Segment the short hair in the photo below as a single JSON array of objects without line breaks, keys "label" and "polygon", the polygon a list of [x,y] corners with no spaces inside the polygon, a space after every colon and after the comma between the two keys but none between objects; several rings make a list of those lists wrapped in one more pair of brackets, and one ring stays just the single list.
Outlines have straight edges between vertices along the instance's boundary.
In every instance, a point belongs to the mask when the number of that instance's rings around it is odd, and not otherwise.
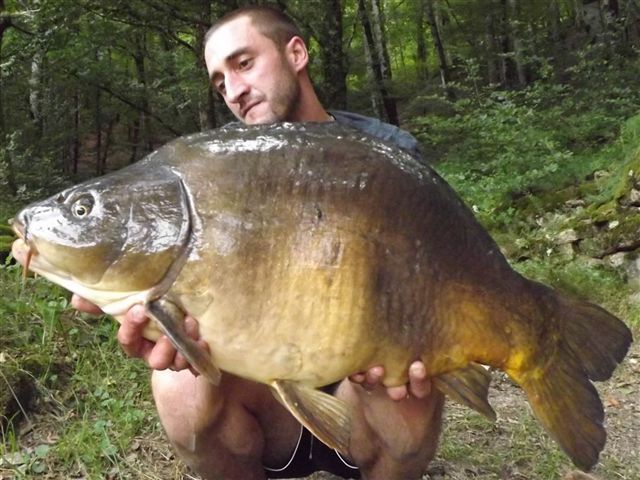
[{"label": "short hair", "polygon": [[224,15],[216,21],[206,33],[204,39],[205,45],[212,34],[220,27],[236,19],[244,16],[249,17],[253,24],[262,35],[272,40],[279,49],[284,49],[289,40],[295,36],[302,37],[304,42],[303,36],[297,25],[283,12],[272,7],[255,5],[251,5],[236,9]]}]

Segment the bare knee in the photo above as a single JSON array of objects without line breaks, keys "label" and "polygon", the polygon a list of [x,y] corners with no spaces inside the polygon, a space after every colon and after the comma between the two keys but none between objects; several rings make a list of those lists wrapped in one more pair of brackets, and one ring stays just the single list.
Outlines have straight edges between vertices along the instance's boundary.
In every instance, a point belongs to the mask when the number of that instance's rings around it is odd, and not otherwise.
[{"label": "bare knee", "polygon": [[179,455],[189,466],[204,478],[253,479],[264,478],[263,460],[265,449],[265,431],[252,407],[256,399],[275,401],[266,387],[224,374],[220,386],[214,386],[202,377],[195,377],[189,372],[154,371],[152,378],[152,390],[161,422],[169,439]]},{"label": "bare knee", "polygon": [[213,426],[221,412],[223,400],[214,387],[199,377],[193,376],[190,371],[186,370],[179,372],[165,371],[154,371],[152,377],[152,391],[160,419],[167,435],[173,444],[180,448],[192,450],[196,447],[195,443],[198,437]]},{"label": "bare knee", "polygon": [[360,466],[364,477],[371,479],[400,479],[421,478],[435,454],[441,429],[443,397],[438,391],[421,400],[413,398],[397,402],[390,399],[383,390],[368,393],[358,386],[344,381],[337,394],[354,406],[354,416],[352,422],[352,438],[350,448],[353,460]]}]

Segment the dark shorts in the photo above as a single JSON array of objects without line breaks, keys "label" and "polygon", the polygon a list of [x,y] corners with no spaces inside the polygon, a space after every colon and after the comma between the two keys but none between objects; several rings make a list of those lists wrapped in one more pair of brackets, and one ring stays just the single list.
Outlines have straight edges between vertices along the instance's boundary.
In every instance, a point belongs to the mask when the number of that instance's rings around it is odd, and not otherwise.
[{"label": "dark shorts", "polygon": [[317,471],[325,471],[346,479],[360,479],[360,470],[355,466],[350,464],[348,460],[343,457],[335,450],[328,447],[323,443],[317,439],[305,428],[301,426],[301,430],[298,442],[290,459],[286,464],[279,468],[269,467],[264,467],[266,475],[269,479],[292,478],[306,477]]}]

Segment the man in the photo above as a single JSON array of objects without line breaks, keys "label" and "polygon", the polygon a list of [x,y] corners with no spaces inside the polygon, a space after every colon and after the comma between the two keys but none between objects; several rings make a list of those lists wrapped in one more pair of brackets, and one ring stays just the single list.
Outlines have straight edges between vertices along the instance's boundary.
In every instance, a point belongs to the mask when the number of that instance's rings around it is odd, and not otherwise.
[{"label": "man", "polygon": [[[400,479],[420,478],[434,454],[440,430],[443,400],[439,392],[431,392],[423,364],[416,362],[409,367],[410,385],[385,389],[380,383],[384,375],[383,367],[377,366],[331,387],[333,394],[352,405],[353,414],[349,458],[344,458],[313,438],[272,395],[266,386],[225,374],[219,386],[213,386],[202,377],[193,375],[184,359],[164,336],[155,345],[142,338],[141,333],[147,320],[141,307],[133,307],[117,334],[124,351],[131,356],[144,358],[154,370],[152,377],[152,388],[161,421],[169,438],[182,458],[204,478],[248,479],[304,477],[321,468],[347,478]],[[242,122],[249,125],[285,121],[338,121],[394,142],[415,153],[417,142],[407,133],[376,120],[343,112],[327,112],[318,99],[307,72],[308,52],[297,28],[288,18],[277,11],[262,7],[248,7],[233,12],[219,20],[205,36],[205,59],[211,82],[236,117]],[[82,310],[95,312],[96,308],[75,296],[73,305]],[[197,338],[197,323],[188,317],[186,328],[192,337]]]}]

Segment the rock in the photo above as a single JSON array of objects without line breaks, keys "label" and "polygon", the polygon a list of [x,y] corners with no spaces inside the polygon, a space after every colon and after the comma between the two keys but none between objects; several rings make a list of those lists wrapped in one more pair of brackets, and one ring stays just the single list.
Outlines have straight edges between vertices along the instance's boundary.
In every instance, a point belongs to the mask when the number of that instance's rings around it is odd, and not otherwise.
[{"label": "rock", "polygon": [[633,206],[640,207],[640,190],[635,189],[631,189],[629,195],[629,205]]},{"label": "rock", "polygon": [[568,242],[563,244],[559,245],[557,250],[559,255],[564,258],[570,258],[568,259],[574,258],[575,254],[573,244]]},{"label": "rock", "polygon": [[605,257],[605,263],[624,272],[627,276],[627,281],[631,286],[640,288],[640,258],[634,252],[619,252]]},{"label": "rock", "polygon": [[557,245],[563,245],[572,243],[578,241],[578,235],[574,229],[566,229],[557,234],[555,237],[554,243]]},{"label": "rock", "polygon": [[580,206],[584,206],[586,203],[583,199],[577,198],[575,199],[570,199],[565,202],[565,205],[570,208],[576,208]]},{"label": "rock", "polygon": [[626,253],[622,252],[618,252],[607,257],[606,258],[607,263],[611,266],[615,268],[619,268],[626,264]]}]

